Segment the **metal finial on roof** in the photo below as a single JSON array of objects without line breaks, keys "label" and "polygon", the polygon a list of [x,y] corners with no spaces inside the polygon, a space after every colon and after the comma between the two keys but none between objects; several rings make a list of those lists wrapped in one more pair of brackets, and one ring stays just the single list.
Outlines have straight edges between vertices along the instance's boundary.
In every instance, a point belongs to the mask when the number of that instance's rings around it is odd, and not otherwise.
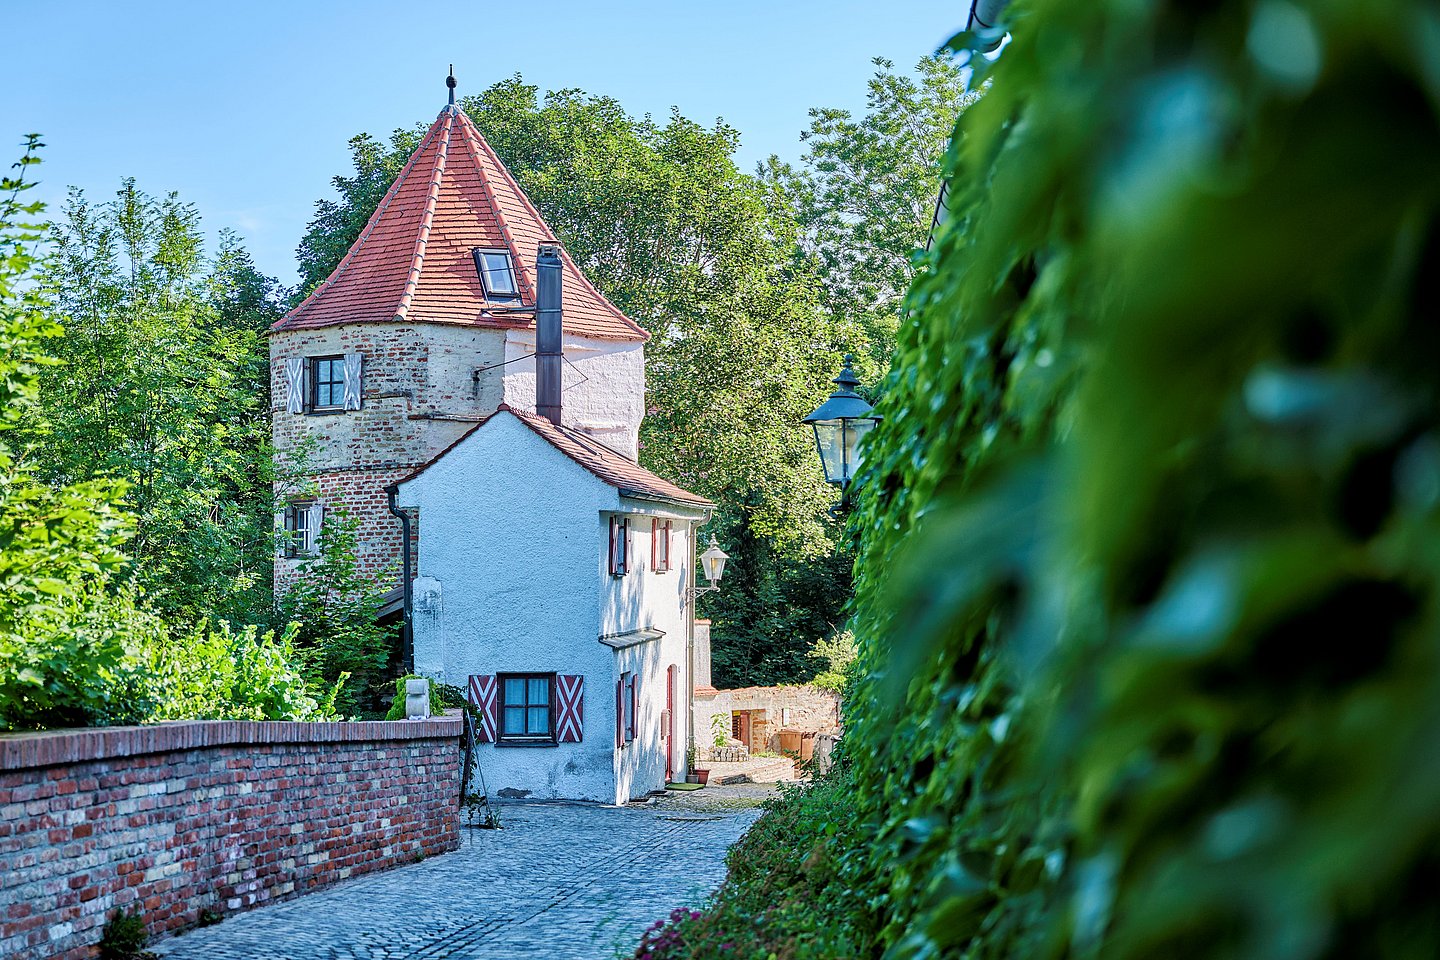
[{"label": "metal finial on roof", "polygon": [[451,64],[449,74],[445,82],[449,92],[449,97],[448,101],[450,105],[454,105],[455,101],[455,90],[457,83],[453,69],[453,64]]}]

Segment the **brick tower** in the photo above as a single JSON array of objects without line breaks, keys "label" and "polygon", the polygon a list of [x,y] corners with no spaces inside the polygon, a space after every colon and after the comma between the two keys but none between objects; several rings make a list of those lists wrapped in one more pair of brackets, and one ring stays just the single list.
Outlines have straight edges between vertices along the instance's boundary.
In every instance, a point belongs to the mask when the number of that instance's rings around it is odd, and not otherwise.
[{"label": "brick tower", "polygon": [[[339,508],[359,519],[359,561],[368,571],[398,574],[402,524],[389,510],[385,488],[436,456],[502,402],[521,410],[535,410],[535,271],[538,246],[559,241],[469,119],[454,103],[454,77],[449,100],[335,272],[270,330],[273,437],[281,478],[275,486],[284,511],[277,521],[291,534],[276,566],[276,587],[283,588]],[[644,410],[644,343],[649,336],[592,286],[562,249],[564,422],[634,459]],[[496,483],[524,483],[526,478],[496,463]],[[417,524],[411,531],[417,550],[424,541]]]}]

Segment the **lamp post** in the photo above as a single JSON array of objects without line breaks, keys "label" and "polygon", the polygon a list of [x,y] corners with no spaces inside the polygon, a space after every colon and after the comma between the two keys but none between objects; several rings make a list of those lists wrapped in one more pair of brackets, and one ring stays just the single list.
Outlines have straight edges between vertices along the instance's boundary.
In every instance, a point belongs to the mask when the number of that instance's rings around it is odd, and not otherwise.
[{"label": "lamp post", "polygon": [[802,421],[813,428],[817,449],[827,482],[841,487],[842,498],[830,511],[833,516],[839,517],[849,506],[849,484],[862,461],[860,443],[879,420],[871,405],[854,391],[859,382],[852,369],[853,356],[846,354],[842,371],[833,381],[837,388],[824,403]]}]

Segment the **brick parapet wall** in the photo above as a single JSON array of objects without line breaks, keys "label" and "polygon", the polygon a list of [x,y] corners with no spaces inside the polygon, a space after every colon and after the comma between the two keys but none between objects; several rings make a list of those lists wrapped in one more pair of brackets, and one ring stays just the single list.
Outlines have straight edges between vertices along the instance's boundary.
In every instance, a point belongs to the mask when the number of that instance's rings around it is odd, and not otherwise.
[{"label": "brick parapet wall", "polygon": [[0,736],[0,957],[15,960],[91,957],[105,921],[115,908],[140,909],[152,934],[196,925],[203,909],[223,914],[300,894],[348,878],[458,847],[459,723],[450,719],[412,722],[276,723],[206,722]]}]

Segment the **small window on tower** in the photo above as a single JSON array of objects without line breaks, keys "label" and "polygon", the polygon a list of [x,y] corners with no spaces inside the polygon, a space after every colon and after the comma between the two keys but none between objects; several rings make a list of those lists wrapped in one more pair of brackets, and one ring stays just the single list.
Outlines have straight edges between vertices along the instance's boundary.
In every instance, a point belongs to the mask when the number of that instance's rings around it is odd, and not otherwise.
[{"label": "small window on tower", "polygon": [[312,411],[336,411],[344,409],[344,356],[309,357],[311,390],[309,400],[309,406]]},{"label": "small window on tower", "polygon": [[478,274],[481,280],[487,300],[517,300],[519,296],[512,259],[508,251],[496,249],[483,249],[477,248],[473,252]]}]

